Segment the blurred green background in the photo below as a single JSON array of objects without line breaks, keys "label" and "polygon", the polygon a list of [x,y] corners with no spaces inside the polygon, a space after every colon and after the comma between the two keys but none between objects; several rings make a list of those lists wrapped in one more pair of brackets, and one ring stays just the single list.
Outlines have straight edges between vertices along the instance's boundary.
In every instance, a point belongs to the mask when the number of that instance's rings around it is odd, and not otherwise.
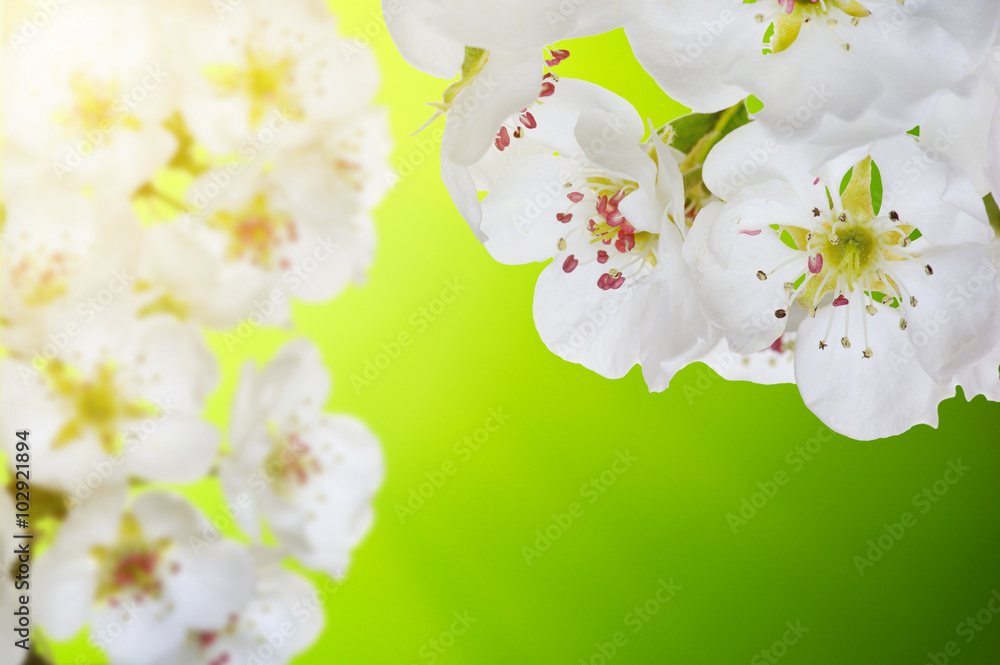
[{"label": "blurred green background", "polygon": [[[665,394],[648,394],[638,371],[613,382],[549,353],[534,330],[530,307],[539,266],[510,267],[495,263],[473,237],[447,197],[438,172],[439,124],[413,137],[447,84],[409,68],[395,50],[375,0],[332,0],[344,35],[371,46],[383,71],[380,103],[389,108],[396,149],[391,162],[401,179],[376,213],[378,249],[368,283],[323,306],[296,306],[298,333],[317,341],[335,380],[330,409],[358,416],[381,437],[388,469],[374,528],[355,554],[348,580],[327,598],[328,626],[322,639],[294,663],[472,664],[825,663],[1000,663],[1000,621],[987,606],[1000,610],[1000,405],[958,398],[943,403],[939,430],[921,426],[895,439],[863,443],[832,436],[802,404],[795,388],[726,383],[700,363],[684,370]],[[625,97],[658,126],[683,113],[636,64],[622,31],[565,44],[572,53],[559,75],[589,79]],[[224,427],[239,366],[248,358],[266,362],[290,334],[264,330],[231,354],[219,338],[212,344],[224,362],[224,383],[212,402],[210,418]],[[761,487],[775,494],[735,530],[730,519]],[[880,536],[893,546],[860,575],[857,561]],[[939,498],[932,489],[958,461],[970,469]],[[196,496],[209,516],[223,512],[224,499],[208,488]],[[546,529],[557,538],[527,564],[525,553]],[[898,542],[885,531],[906,511],[915,517]],[[379,357],[403,332],[412,340],[395,358]],[[576,519],[565,529],[553,519],[576,503]],[[492,434],[483,429],[498,410],[508,419]],[[450,283],[460,291],[450,304],[439,300]],[[614,464],[618,452],[635,458],[628,467]],[[797,639],[785,622],[808,630]],[[917,497],[927,487],[936,502]],[[770,486],[777,472],[788,483]],[[479,451],[463,442],[480,438]],[[410,495],[424,491],[422,506]]]}]

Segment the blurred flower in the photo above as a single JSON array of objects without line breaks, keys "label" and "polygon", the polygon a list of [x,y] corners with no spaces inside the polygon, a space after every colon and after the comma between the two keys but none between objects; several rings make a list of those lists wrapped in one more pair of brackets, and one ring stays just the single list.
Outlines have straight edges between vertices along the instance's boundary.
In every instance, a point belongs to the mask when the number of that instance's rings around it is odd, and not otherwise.
[{"label": "blurred flower", "polygon": [[149,13],[153,4],[137,0],[77,0],[59,8],[58,14],[23,48],[6,51],[2,96],[17,103],[6,104],[0,122],[5,141],[3,174],[6,196],[19,193],[21,184],[72,187],[82,191],[97,187],[106,196],[127,197],[155,172],[174,149],[174,139],[161,123],[170,115],[175,77],[157,48],[159,44]]},{"label": "blurred flower", "polygon": [[284,665],[315,642],[323,630],[325,622],[324,614],[315,604],[316,591],[306,579],[281,567],[280,558],[275,551],[253,546],[250,550],[254,565],[252,594],[247,604],[220,629],[204,631],[189,631],[187,639],[171,654],[157,661],[155,665],[219,665],[258,661]]},{"label": "blurred flower", "polygon": [[358,544],[372,524],[372,498],[383,478],[383,462],[377,440],[362,423],[350,417],[326,415],[322,410],[330,392],[330,379],[317,349],[309,342],[302,340],[288,343],[266,367],[258,373],[252,364],[245,365],[230,419],[231,453],[221,463],[220,476],[227,498],[241,506],[249,499],[251,506],[237,515],[241,526],[257,541],[261,534],[261,519],[266,522],[282,547],[305,564],[339,577],[346,571],[351,549]]},{"label": "blurred flower", "polygon": [[242,545],[224,540],[193,550],[188,543],[210,526],[192,505],[178,496],[162,492],[142,493],[127,504],[123,488],[100,492],[71,513],[52,546],[35,561],[34,612],[51,636],[57,639],[71,638],[83,625],[90,624],[91,640],[105,648],[112,662],[127,665],[153,665],[180,647],[191,631],[210,632],[223,629],[246,608],[251,596],[253,574],[250,554]]},{"label": "blurred flower", "polygon": [[283,145],[319,141],[328,128],[368,112],[380,79],[372,55],[367,51],[342,49],[335,21],[321,0],[299,0],[278,5],[269,0],[246,0],[228,5],[203,1],[184,16],[182,66],[183,87],[179,102],[185,122],[197,140],[219,156],[245,149],[247,139],[270,129],[278,135],[276,140]]},{"label": "blurred flower", "polygon": [[[153,316],[136,321],[122,329],[113,329],[103,320],[69,339],[66,349],[51,358],[6,358],[0,361],[1,389],[0,421],[10,428],[16,423],[31,423],[33,451],[41,462],[34,466],[33,481],[65,491],[89,494],[85,486],[104,483],[125,484],[130,478],[174,482],[194,481],[206,473],[216,454],[218,432],[200,418],[200,411],[217,381],[217,365],[198,333],[168,317]],[[8,440],[5,447],[10,454],[14,444]]]},{"label": "blurred flower", "polygon": [[57,191],[51,192],[38,191],[32,196],[20,196],[6,203],[6,218],[1,242],[3,286],[0,292],[3,316],[0,320],[0,337],[13,354],[28,357],[53,357],[70,343],[70,339],[100,319],[110,328],[127,324],[134,315],[134,303],[131,297],[136,266],[135,247],[139,227],[130,210],[119,202]]},{"label": "blurred flower", "polygon": [[[210,188],[219,172],[209,172],[191,187],[192,199],[199,208],[188,234],[204,246],[225,271],[254,272],[271,276],[274,282],[292,291],[296,298],[313,302],[328,300],[339,292],[351,281],[362,282],[374,251],[374,228],[361,207],[357,190],[326,165],[320,153],[307,156],[279,153],[269,171],[245,173],[220,190]],[[216,196],[199,205],[199,194],[206,191],[219,191]]]},{"label": "blurred flower", "polygon": [[[16,581],[12,576],[14,565],[18,562],[15,552],[16,542],[12,539],[15,523],[15,510],[13,501],[7,491],[0,489],[0,536],[5,544],[15,542],[15,546],[5,547],[0,552],[0,606],[7,608],[15,608],[19,607],[19,597],[24,595],[30,596],[30,589],[26,587],[17,588]],[[0,647],[0,654],[4,664],[18,665],[26,659],[27,652],[14,644],[19,637],[12,639],[5,639]],[[13,609],[7,610],[13,613]]]}]

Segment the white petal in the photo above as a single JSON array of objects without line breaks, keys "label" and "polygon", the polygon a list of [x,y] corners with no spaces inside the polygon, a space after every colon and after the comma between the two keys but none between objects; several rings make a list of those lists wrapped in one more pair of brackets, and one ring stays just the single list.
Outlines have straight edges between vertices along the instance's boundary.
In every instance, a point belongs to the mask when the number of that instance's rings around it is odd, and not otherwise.
[{"label": "white petal", "polygon": [[698,291],[705,314],[713,323],[723,329],[734,352],[746,354],[768,348],[785,330],[787,317],[779,318],[775,312],[787,309],[788,299],[783,287],[784,282],[798,276],[803,265],[792,264],[762,280],[758,279],[758,272],[769,273],[783,263],[799,254],[805,255],[785,245],[769,227],[769,223],[780,223],[794,214],[795,208],[784,205],[775,200],[764,200],[744,206],[727,206],[712,204],[702,210],[691,229],[684,245],[684,256],[698,274]]},{"label": "white petal", "polygon": [[526,107],[538,98],[541,89],[543,70],[543,62],[537,49],[530,49],[526,51],[509,52],[493,51],[481,72],[455,97],[447,114],[446,128],[442,140],[442,150],[452,162],[462,165],[470,165],[478,161],[492,144],[501,126],[509,116],[518,110]]},{"label": "white petal", "polygon": [[[869,317],[856,307],[846,332],[853,346],[845,350],[839,340],[845,333],[844,318],[847,308],[822,308],[815,318],[807,318],[800,326],[795,358],[795,378],[806,406],[835,431],[858,440],[868,440],[900,434],[920,423],[936,424],[936,405],[949,394],[948,389],[934,382],[914,356],[906,335],[899,327],[899,315],[892,308],[879,306],[878,315]],[[831,309],[836,316],[827,349],[819,350],[819,341],[825,337]],[[868,317],[867,337],[874,357],[864,358],[863,317]]]},{"label": "white petal", "polygon": [[551,155],[538,155],[522,160],[518,165],[499,178],[482,204],[483,216],[483,231],[490,239],[484,244],[493,258],[507,265],[543,261],[557,253],[557,243],[573,226],[557,221],[556,214],[566,212],[570,205],[564,183],[577,180],[583,176],[584,168],[577,161]]},{"label": "white petal", "polygon": [[[909,338],[925,371],[941,383],[948,383],[953,375],[975,365],[1000,342],[1000,331],[993,324],[1000,308],[996,283],[997,269],[990,260],[984,247],[972,245],[952,250],[931,252],[922,255],[919,262],[907,261],[894,270],[909,293],[917,299],[917,307],[904,307]],[[934,274],[926,275],[924,263],[931,266]]]}]

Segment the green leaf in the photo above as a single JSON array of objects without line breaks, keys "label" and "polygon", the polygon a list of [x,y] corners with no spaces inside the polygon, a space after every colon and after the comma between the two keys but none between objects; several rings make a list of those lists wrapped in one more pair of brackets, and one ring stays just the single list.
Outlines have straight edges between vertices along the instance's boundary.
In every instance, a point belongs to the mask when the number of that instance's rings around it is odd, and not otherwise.
[{"label": "green leaf", "polygon": [[[749,123],[750,119],[745,103],[741,103],[735,107],[714,113],[708,114],[695,113],[682,116],[668,123],[673,129],[674,139],[670,146],[685,154],[690,154],[695,147],[705,147],[703,139],[708,139],[711,143],[710,147],[739,127]],[[697,145],[701,142],[702,146]]]}]

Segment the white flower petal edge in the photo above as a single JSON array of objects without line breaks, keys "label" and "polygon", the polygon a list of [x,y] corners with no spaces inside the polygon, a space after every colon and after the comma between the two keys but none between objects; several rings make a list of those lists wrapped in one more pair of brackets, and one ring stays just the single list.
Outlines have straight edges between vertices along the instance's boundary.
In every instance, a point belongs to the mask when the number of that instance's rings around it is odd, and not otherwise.
[{"label": "white flower petal edge", "polygon": [[[1000,402],[1000,342],[986,357],[976,365],[960,373],[957,378],[956,383],[961,385],[967,399],[971,399],[979,395],[984,395],[988,400]],[[990,244],[990,251],[996,277],[997,286],[1000,290],[1000,237]],[[992,326],[992,330],[1000,329],[1000,311]]]}]

